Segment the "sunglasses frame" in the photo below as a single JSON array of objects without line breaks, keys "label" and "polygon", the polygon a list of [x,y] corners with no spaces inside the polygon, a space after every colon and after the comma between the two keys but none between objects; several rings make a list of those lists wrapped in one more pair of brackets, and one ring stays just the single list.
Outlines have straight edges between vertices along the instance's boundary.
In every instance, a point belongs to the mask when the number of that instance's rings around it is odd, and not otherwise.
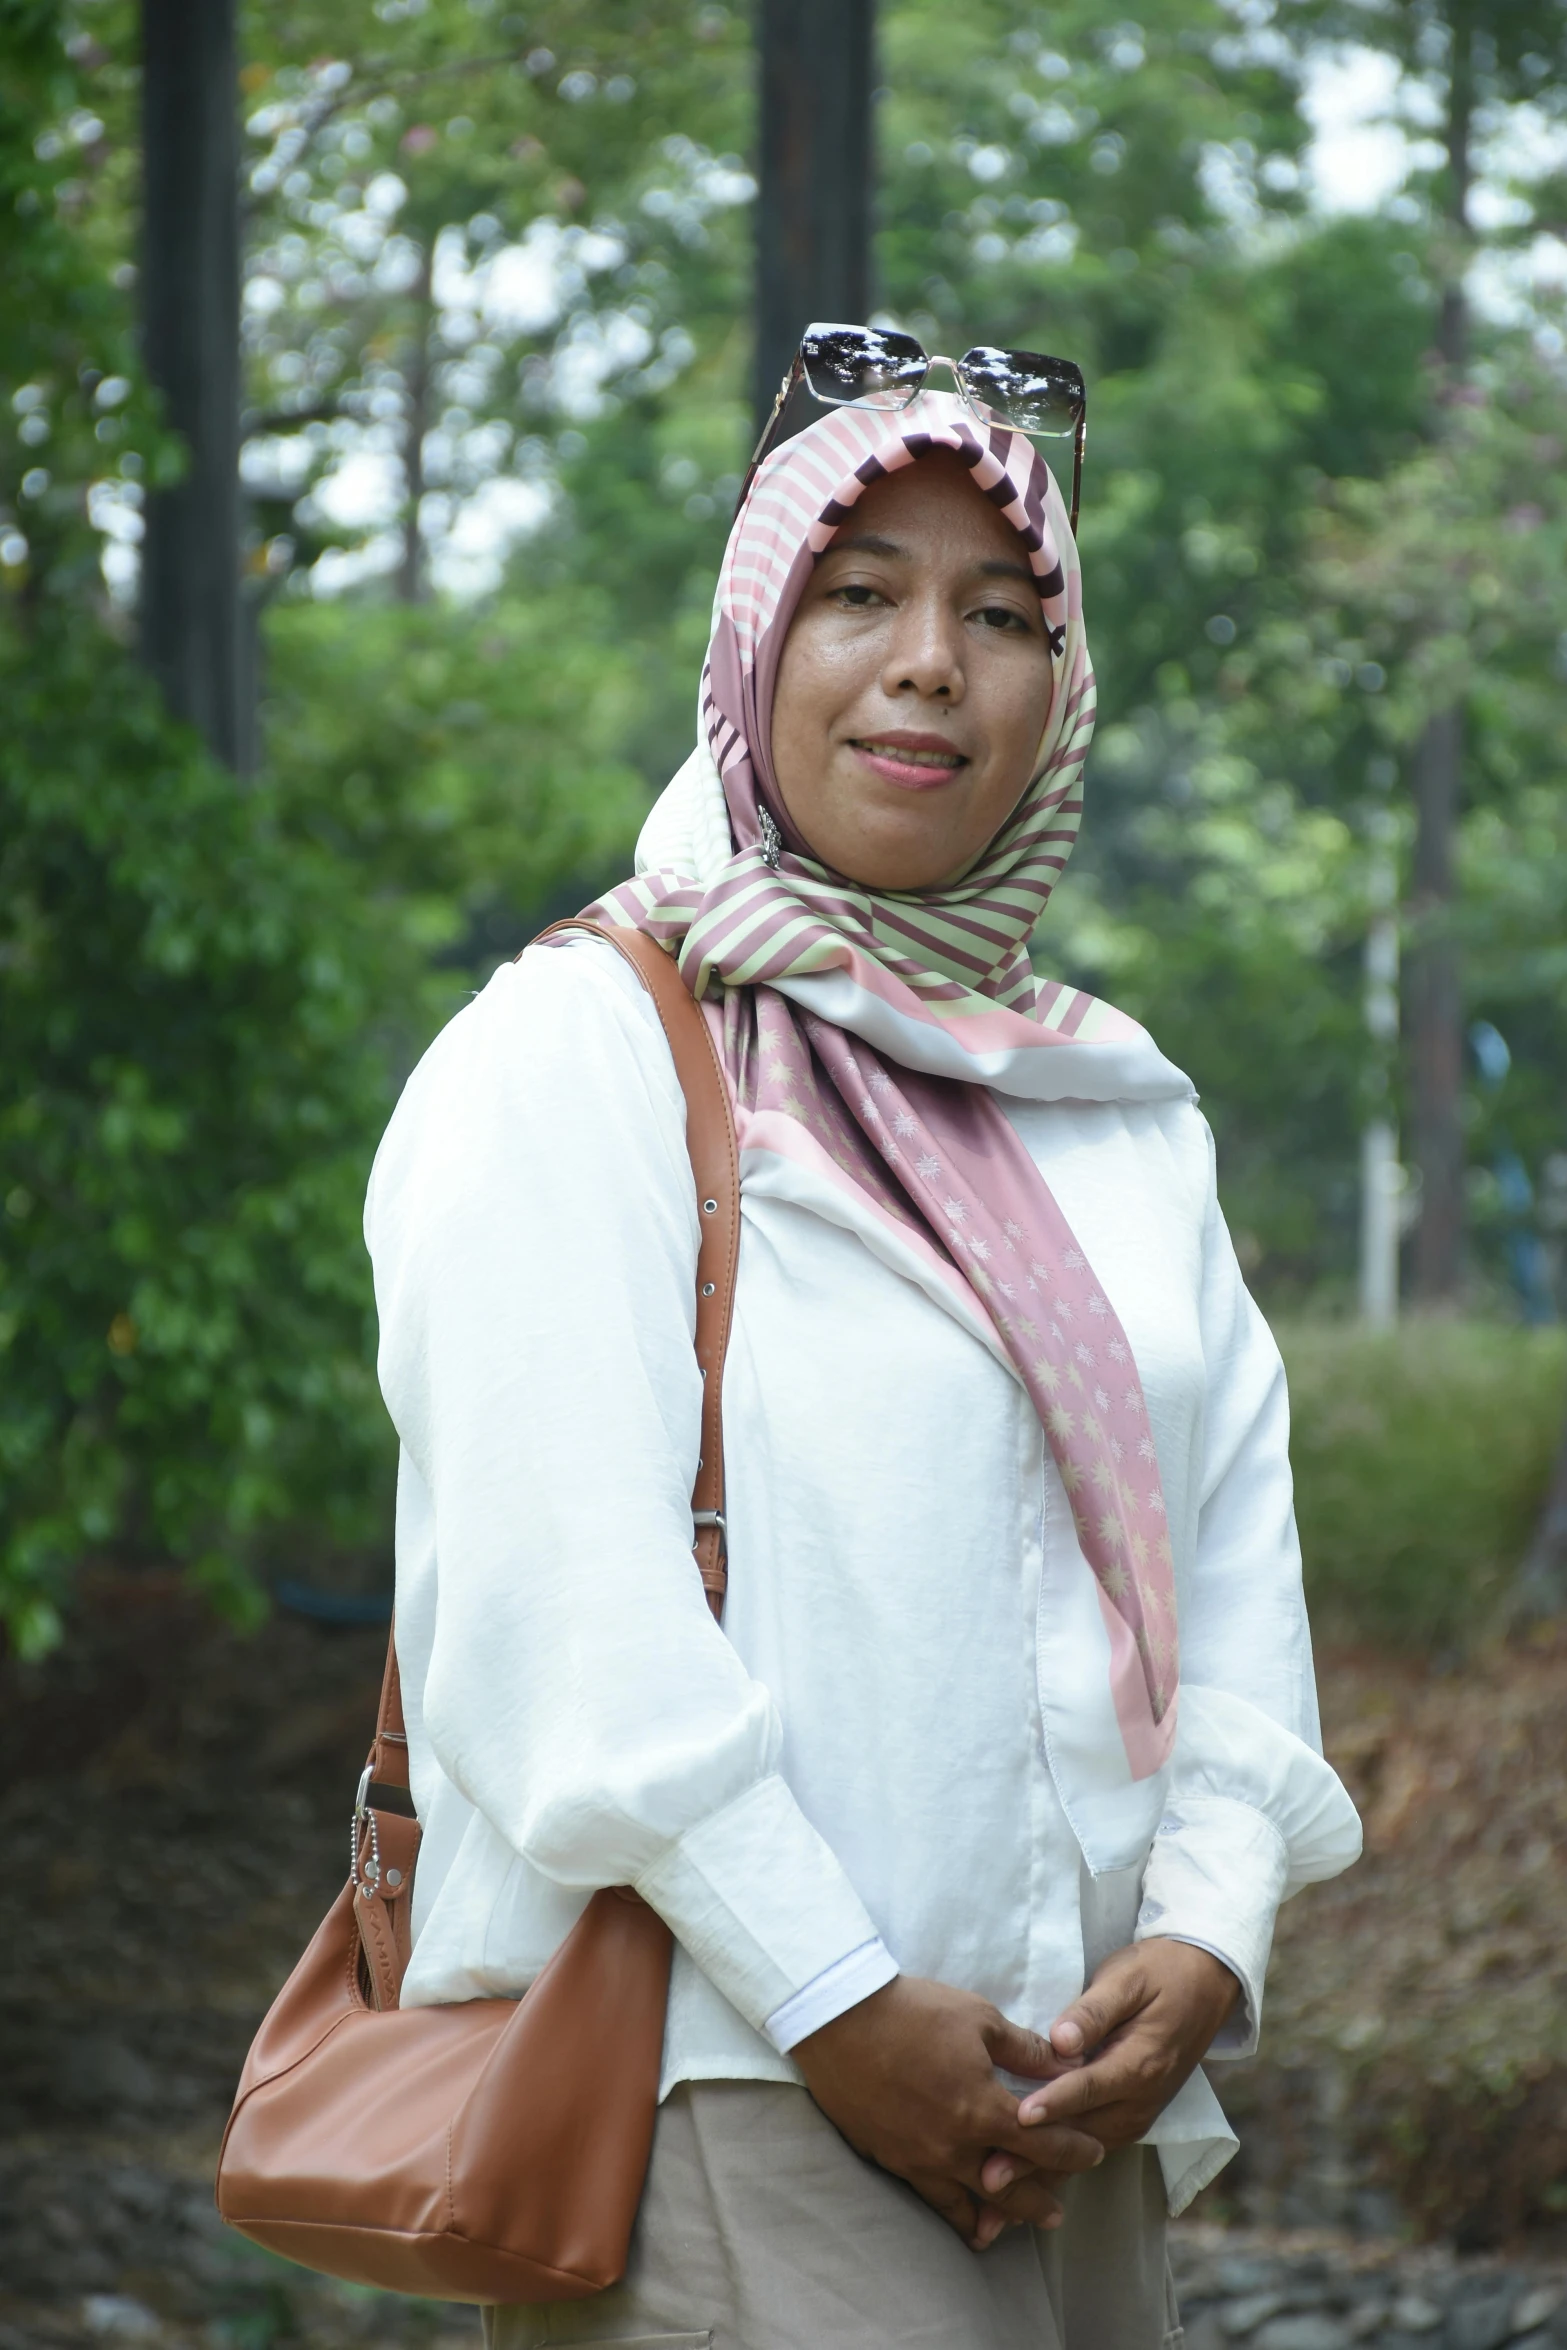
[{"label": "sunglasses frame", "polygon": [[[775,443],[778,426],[793,392],[805,379],[805,344],[817,332],[843,331],[842,323],[813,322],[798,346],[758,440],[743,479],[736,510],[742,509],[761,465]],[[987,423],[961,372],[967,360],[984,346],[975,346],[958,361],[943,354],[927,354],[917,345],[925,362],[925,372],[896,408],[877,403],[883,413],[895,414],[911,404],[925,388],[932,368],[943,365],[951,372],[960,400],[981,421]],[[1070,507],[1070,527],[1075,537],[1078,521],[1082,473],[1086,438],[1086,386],[1077,395],[1073,434],[1074,471]],[[1008,355],[1046,361],[1052,367],[1071,370],[1081,388],[1084,381],[1076,365],[1043,353],[1020,353]],[[870,401],[851,400],[821,405],[868,408]],[[1022,425],[1007,428],[1027,432]]]}]

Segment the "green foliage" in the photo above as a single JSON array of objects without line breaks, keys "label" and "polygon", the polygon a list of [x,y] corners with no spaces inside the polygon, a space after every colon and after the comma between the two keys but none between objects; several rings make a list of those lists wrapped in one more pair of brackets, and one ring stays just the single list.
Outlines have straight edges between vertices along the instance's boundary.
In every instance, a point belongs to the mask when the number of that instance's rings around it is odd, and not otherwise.
[{"label": "green foliage", "polygon": [[[443,554],[464,503],[504,469],[546,495],[595,416],[646,406],[680,379],[684,404],[720,352],[725,363],[705,391],[725,412],[726,443],[744,431],[735,395],[743,358],[747,252],[741,205],[753,188],[737,157],[749,134],[749,26],[722,6],[548,5],[482,25],[456,0],[416,10],[381,10],[377,31],[349,47],[335,12],[253,10],[245,72],[251,236],[246,356],[254,403],[247,473],[272,575],[309,566],[331,545],[362,546],[365,534],[334,521],[331,498],[310,495],[350,449],[396,450],[402,473],[400,592],[417,594],[423,550]],[[620,470],[641,523],[645,484],[634,452]],[[738,453],[725,445],[719,469],[732,474]]]},{"label": "green foliage", "polygon": [[[278,615],[275,767],[263,784],[243,793],[161,717],[146,684],[112,644],[45,631],[0,646],[8,725],[0,767],[0,1615],[23,1649],[48,1643],[72,1564],[92,1552],[184,1558],[226,1605],[253,1607],[259,1568],[289,1551],[366,1551],[385,1537],[390,1439],[373,1377],[374,1311],[359,1226],[366,1175],[400,1072],[496,959],[622,864],[645,794],[612,749],[619,727],[611,656],[582,637],[553,665],[523,616],[499,610],[479,633],[460,614],[418,609]],[[564,721],[596,687],[600,743]]]},{"label": "green foliage", "polygon": [[[272,1563],[309,1554],[379,1554],[388,1530],[392,1444],[373,1376],[374,1308],[359,1227],[365,1178],[401,1072],[496,958],[622,867],[646,794],[625,753],[641,690],[603,594],[556,579],[549,595],[492,608],[285,605],[270,616],[266,774],[244,791],[165,718],[130,658],[98,572],[94,503],[107,486],[132,517],[144,482],[175,461],[135,380],[130,285],[112,283],[108,163],[88,187],[79,166],[105,126],[80,108],[81,74],[114,78],[98,51],[67,55],[58,8],[2,28],[15,82],[0,78],[0,240],[12,265],[0,285],[0,524],[0,688],[8,712],[0,774],[0,1628],[25,1653],[56,1638],[73,1568],[91,1554],[182,1559],[223,1606],[253,1612]],[[77,132],[38,134],[52,108]]]},{"label": "green foliage", "polygon": [[1284,1325],[1279,1335],[1289,1374],[1298,1514],[1312,1617],[1319,1639],[1413,1649],[1462,1648],[1489,1629],[1534,1526],[1561,1431],[1567,1352],[1562,1336],[1427,1319],[1385,1336],[1331,1324]]},{"label": "green foliage", "polygon": [[0,1163],[4,1169],[0,1303],[0,1615],[24,1652],[48,1643],[68,1571],[86,1552],[181,1556],[231,1605],[254,1602],[248,1571],[268,1526],[308,1520],[327,1541],[364,1542],[378,1527],[388,1461],[371,1369],[369,1284],[357,1230],[368,1153],[391,1098],[385,1044],[376,1042],[377,1013],[418,975],[408,943],[345,893],[331,861],[288,835],[270,793],[243,794],[161,719],[146,685],[111,646],[39,637],[0,650],[9,725],[0,758]]},{"label": "green foliage", "polygon": [[621,877],[649,797],[625,755],[638,715],[638,683],[602,599],[579,589],[548,604],[505,598],[479,613],[446,605],[285,605],[270,616],[265,724],[273,789],[292,829],[336,863],[361,897],[398,907],[429,952],[488,977],[486,959],[519,949],[541,924],[563,886],[574,909],[601,883]]},{"label": "green foliage", "polygon": [[[125,653],[141,500],[181,462],[138,373],[135,307],[137,80],[134,0],[29,0],[0,13],[0,668],[13,708],[0,759],[0,1199],[0,1589],[15,1637],[44,1638],[75,1556],[173,1548],[237,1594],[282,1541],[373,1547],[382,1535],[387,1446],[372,1388],[358,1193],[396,1078],[445,1012],[533,929],[622,871],[645,799],[687,752],[711,587],[746,446],[751,23],[719,0],[494,0],[242,8],[250,580],[261,619],[263,779],[241,795],[156,716]],[[1341,1300],[1354,1262],[1357,1132],[1372,1066],[1359,1006],[1371,806],[1405,854],[1399,771],[1424,712],[1459,680],[1471,752],[1461,849],[1468,1000],[1513,1046],[1512,1076],[1471,1103],[1477,1268],[1498,1294],[1508,1222],[1489,1164],[1505,1146],[1567,1201],[1567,897],[1559,362],[1526,334],[1479,323],[1471,405],[1433,445],[1427,352],[1454,249],[1440,170],[1386,219],[1322,220],[1302,198],[1301,47],[1324,34],[1385,43],[1439,91],[1455,52],[1436,0],[1385,15],[1302,0],[1261,29],[1219,0],[1151,0],[1133,23],[1074,0],[881,0],[878,302],[940,349],[1013,338],[1079,358],[1091,383],[1082,549],[1101,710],[1082,845],[1040,941],[1040,960],[1127,1005],[1201,1085],[1247,1270],[1276,1302]],[[1373,1592],[1342,1620],[1444,1638],[1465,1619],[1453,1544],[1358,1533],[1334,1466],[1313,1570],[1331,1613],[1336,1557]],[[1559,9],[1513,0],[1470,56],[1481,101],[1560,111]],[[1415,1461],[1421,1415],[1340,1339],[1343,1389],[1378,1403],[1390,1462]],[[461,576],[463,537],[499,484],[522,519],[505,562]],[[1508,183],[1516,240],[1560,203]],[[1316,1330],[1299,1335],[1304,1442],[1314,1411]],[[1378,1502],[1369,1438],[1341,1458]],[[381,486],[369,508],[339,494],[353,470]]]}]

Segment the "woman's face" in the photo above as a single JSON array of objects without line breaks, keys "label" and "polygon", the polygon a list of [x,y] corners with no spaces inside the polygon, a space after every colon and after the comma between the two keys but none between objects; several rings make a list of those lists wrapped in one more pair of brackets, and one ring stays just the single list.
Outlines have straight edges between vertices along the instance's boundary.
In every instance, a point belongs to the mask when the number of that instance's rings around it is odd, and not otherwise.
[{"label": "woman's face", "polygon": [[772,765],[788,817],[817,859],[848,879],[880,890],[923,890],[955,880],[974,863],[1017,805],[1030,779],[1049,713],[1053,676],[1038,588],[1018,535],[976,488],[959,459],[937,454],[872,485],[817,565],[789,627],[777,680],[772,720]]}]

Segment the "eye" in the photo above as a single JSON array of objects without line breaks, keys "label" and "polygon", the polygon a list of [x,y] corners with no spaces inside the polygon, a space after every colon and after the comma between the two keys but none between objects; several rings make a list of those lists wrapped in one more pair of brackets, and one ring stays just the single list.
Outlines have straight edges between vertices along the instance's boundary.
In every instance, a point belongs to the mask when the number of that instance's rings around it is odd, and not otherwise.
[{"label": "eye", "polygon": [[985,628],[999,632],[1032,634],[1026,618],[1013,607],[994,605],[980,608],[972,615]]},{"label": "eye", "polygon": [[852,609],[861,610],[867,609],[886,600],[878,590],[864,583],[849,582],[831,591],[831,599]]}]

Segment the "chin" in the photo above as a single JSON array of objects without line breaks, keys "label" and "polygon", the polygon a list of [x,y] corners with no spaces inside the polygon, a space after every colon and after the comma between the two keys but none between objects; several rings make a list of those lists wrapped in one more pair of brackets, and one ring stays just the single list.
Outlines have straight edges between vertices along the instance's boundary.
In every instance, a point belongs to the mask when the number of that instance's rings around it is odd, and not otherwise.
[{"label": "chin", "polygon": [[904,894],[931,890],[950,877],[950,868],[945,865],[934,871],[927,861],[879,860],[871,859],[853,868],[847,864],[838,868],[844,878],[856,886],[883,893]]}]

